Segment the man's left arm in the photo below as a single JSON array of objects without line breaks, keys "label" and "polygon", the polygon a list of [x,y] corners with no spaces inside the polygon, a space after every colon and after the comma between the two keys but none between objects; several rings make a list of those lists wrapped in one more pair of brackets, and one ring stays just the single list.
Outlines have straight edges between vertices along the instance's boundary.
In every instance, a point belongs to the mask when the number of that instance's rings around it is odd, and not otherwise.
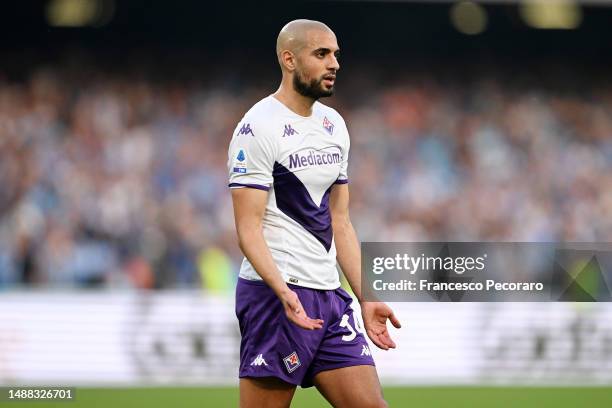
[{"label": "man's left arm", "polygon": [[396,329],[401,327],[400,323],[391,310],[385,303],[364,301],[361,285],[361,255],[359,243],[349,215],[349,193],[348,184],[335,184],[332,188],[330,198],[330,207],[333,231],[337,254],[337,260],[350,286],[361,305],[362,315],[366,332],[374,344],[385,350],[396,347],[388,332],[386,324],[388,318]]}]

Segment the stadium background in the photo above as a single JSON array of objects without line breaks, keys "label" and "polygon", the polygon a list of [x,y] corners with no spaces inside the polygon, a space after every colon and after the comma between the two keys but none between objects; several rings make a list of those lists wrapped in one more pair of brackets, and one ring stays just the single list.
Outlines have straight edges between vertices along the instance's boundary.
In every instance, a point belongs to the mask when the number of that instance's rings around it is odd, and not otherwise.
[{"label": "stadium background", "polygon": [[[238,334],[232,297],[239,261],[226,178],[227,143],[239,118],[253,103],[277,89],[280,72],[274,56],[275,35],[285,22],[302,17],[323,20],[335,30],[343,52],[336,96],[326,101],[346,118],[352,138],[350,173],[353,223],[363,241],[612,241],[612,93],[610,70],[612,9],[604,2],[407,2],[233,2],[212,5],[201,2],[59,0],[4,3],[0,17],[0,385],[76,385],[78,406],[104,406],[115,403],[149,406],[235,406]],[[606,304],[405,304],[393,304],[405,327],[394,333],[400,349],[375,355],[390,406],[609,406],[612,402],[612,309]],[[313,391],[298,391],[296,406],[325,405]]]}]

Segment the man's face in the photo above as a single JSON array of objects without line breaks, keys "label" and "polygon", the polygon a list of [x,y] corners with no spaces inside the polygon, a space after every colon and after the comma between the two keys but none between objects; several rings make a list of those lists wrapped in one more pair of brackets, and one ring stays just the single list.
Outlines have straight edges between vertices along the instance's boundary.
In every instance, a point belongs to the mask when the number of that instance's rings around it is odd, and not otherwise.
[{"label": "man's face", "polygon": [[296,67],[293,78],[293,83],[294,89],[300,94],[312,98],[316,100],[322,97],[328,97],[333,95],[336,73],[339,69],[338,56],[339,58],[339,49],[336,38],[333,32],[320,30],[312,30],[308,32],[306,45],[298,52],[296,60]]}]

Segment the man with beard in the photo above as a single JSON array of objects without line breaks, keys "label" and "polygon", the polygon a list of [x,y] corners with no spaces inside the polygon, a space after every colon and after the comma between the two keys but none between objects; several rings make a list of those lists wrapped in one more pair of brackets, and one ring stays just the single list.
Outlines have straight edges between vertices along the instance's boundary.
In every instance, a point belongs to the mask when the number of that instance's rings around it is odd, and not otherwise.
[{"label": "man with beard", "polygon": [[297,19],[287,24],[279,33],[276,50],[282,73],[280,89],[253,106],[238,124],[230,144],[228,165],[237,234],[244,257],[236,291],[236,311],[242,337],[240,355],[240,407],[289,407],[297,385],[308,387],[314,385],[334,407],[385,407],[375,366],[358,317],[351,307],[352,299],[341,287],[335,263],[340,266],[361,305],[361,312],[366,332],[374,344],[385,350],[396,347],[385,326],[388,318],[396,328],[401,326],[389,307],[379,302],[362,302],[360,271],[361,264],[359,243],[349,217],[349,197],[347,167],[349,148],[349,135],[343,119],[335,110],[318,102],[318,98],[332,96],[338,68],[339,48],[334,33],[323,23]]}]

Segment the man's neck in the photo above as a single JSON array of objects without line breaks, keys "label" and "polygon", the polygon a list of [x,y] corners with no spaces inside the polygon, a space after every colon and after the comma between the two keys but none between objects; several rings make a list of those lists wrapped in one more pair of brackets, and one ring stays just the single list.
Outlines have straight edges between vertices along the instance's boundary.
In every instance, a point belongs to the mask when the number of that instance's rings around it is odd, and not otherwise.
[{"label": "man's neck", "polygon": [[312,115],[312,107],[315,101],[314,99],[302,95],[297,92],[289,85],[288,85],[283,81],[277,91],[272,95],[277,99],[295,113],[301,116],[308,117]]}]

